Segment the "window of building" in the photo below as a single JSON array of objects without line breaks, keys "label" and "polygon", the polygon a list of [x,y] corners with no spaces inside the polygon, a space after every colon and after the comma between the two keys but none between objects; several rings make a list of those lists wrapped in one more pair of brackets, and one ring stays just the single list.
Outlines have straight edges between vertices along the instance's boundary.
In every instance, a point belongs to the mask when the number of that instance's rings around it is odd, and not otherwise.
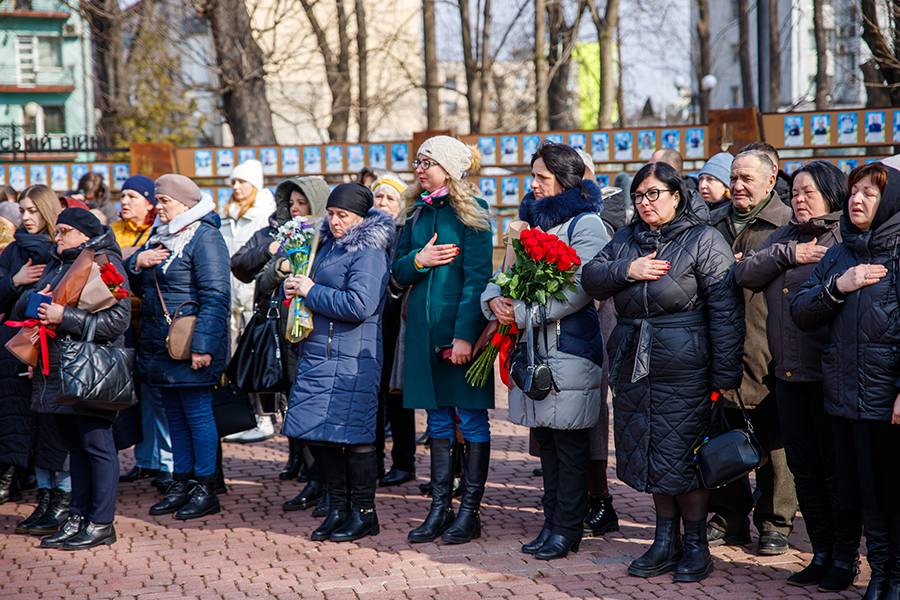
[{"label": "window of building", "polygon": [[23,127],[25,134],[30,135],[40,135],[40,132],[38,130],[38,115],[30,116],[23,111]]},{"label": "window of building", "polygon": [[13,0],[13,4],[14,10],[23,10],[28,11],[32,10],[32,0]]},{"label": "window of building", "polygon": [[44,120],[44,133],[51,134],[62,134],[66,132],[65,121],[65,111],[64,106],[43,106]]},{"label": "window of building", "polygon": [[739,64],[740,54],[740,44],[735,43],[731,45],[732,60],[735,65]]},{"label": "window of building", "polygon": [[38,37],[38,56],[40,67],[58,68],[62,68],[62,46],[60,37]]},{"label": "window of building", "polygon": [[740,86],[734,86],[730,87],[731,95],[731,107],[737,107],[741,105],[741,97],[740,90],[741,92]]}]

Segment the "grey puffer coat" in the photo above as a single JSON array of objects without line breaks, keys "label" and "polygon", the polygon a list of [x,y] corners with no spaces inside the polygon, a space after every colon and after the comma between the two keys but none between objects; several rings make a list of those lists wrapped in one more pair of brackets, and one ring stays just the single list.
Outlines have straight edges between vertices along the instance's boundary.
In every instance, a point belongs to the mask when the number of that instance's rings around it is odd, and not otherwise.
[{"label": "grey puffer coat", "polygon": [[735,267],[734,273],[736,284],[755,292],[764,292],[768,308],[766,323],[767,340],[775,363],[775,376],[784,381],[810,382],[822,380],[821,360],[823,347],[828,339],[827,323],[823,322],[811,331],[803,332],[795,324],[790,314],[791,302],[812,274],[816,264],[797,264],[796,259],[796,247],[798,243],[806,243],[815,238],[818,245],[829,248],[841,242],[839,227],[840,211],[802,223],[794,221],[776,230],[763,246],[742,259]]},{"label": "grey puffer coat", "polygon": [[[576,272],[574,277],[575,289],[566,290],[564,302],[551,299],[546,308],[546,337],[549,349],[544,344],[545,334],[538,325],[534,326],[536,351],[548,361],[557,388],[541,401],[532,400],[516,387],[509,392],[509,418],[511,422],[529,427],[545,427],[562,430],[590,429],[598,420],[602,401],[602,334],[593,301],[580,285],[582,266]],[[568,190],[559,195],[536,201],[529,194],[523,201],[521,214],[534,226],[540,226],[574,248],[584,265],[602,249],[609,240],[605,226],[599,215],[603,206],[599,187],[587,180],[581,187]],[[489,305],[490,300],[501,295],[499,286],[490,282],[481,297],[482,311],[488,319],[495,319]],[[527,307],[524,302],[515,299],[514,304],[517,324],[520,329],[525,328]],[[536,311],[532,323],[538,323]]]},{"label": "grey puffer coat", "polygon": [[[730,271],[735,259],[726,240],[706,222],[708,212],[700,197],[691,193],[689,209],[683,201],[674,220],[656,232],[640,220],[618,231],[606,248],[583,269],[582,281],[585,291],[597,299],[613,298],[619,321],[607,345],[610,358],[610,385],[614,392],[615,440],[618,477],[638,491],[676,495],[700,488],[692,453],[709,432],[712,390],[737,387],[742,377],[741,358],[744,335],[744,315],[740,289],[735,285]],[[666,276],[654,281],[633,281],[627,276],[631,262],[656,250],[658,259],[672,263]]]}]

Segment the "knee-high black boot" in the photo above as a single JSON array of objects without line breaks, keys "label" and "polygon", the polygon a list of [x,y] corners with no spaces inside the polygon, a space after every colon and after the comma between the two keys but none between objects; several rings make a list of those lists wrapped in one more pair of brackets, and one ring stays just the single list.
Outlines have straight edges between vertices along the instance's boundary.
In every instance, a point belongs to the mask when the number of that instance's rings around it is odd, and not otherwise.
[{"label": "knee-high black boot", "polygon": [[871,577],[863,599],[868,600],[884,600],[890,583],[890,569],[891,551],[889,525],[882,514],[864,514],[864,529],[867,551],[866,557],[871,569]]},{"label": "knee-high black boot", "polygon": [[441,439],[432,439],[430,448],[431,476],[431,507],[423,523],[408,534],[408,540],[412,543],[420,543],[433,541],[438,537],[453,523],[454,517],[451,500],[453,479],[451,446],[453,440]]},{"label": "knee-high black boot", "polygon": [[321,461],[321,466],[329,498],[329,510],[323,522],[311,535],[311,541],[321,541],[328,540],[333,532],[342,525],[347,516],[348,502],[347,479],[347,466],[343,447],[328,447],[322,446],[316,454],[317,459]]},{"label": "knee-high black boot", "polygon": [[465,466],[463,476],[464,488],[460,503],[459,511],[453,523],[441,536],[443,542],[449,544],[461,544],[479,538],[481,534],[480,507],[485,488],[489,468],[490,456],[490,442],[466,442]]},{"label": "knee-high black boot", "polygon": [[380,531],[375,505],[375,493],[377,478],[378,455],[373,446],[363,451],[358,448],[349,448],[346,453],[348,482],[350,501],[350,505],[347,517],[340,526],[332,532],[329,539],[335,542],[353,541],[371,535],[377,535]]},{"label": "knee-high black boot", "polygon": [[303,463],[302,456],[302,445],[299,440],[292,438],[288,438],[289,446],[289,454],[287,462],[283,470],[279,473],[278,478],[281,480],[287,480],[297,478],[300,472],[301,467]]}]

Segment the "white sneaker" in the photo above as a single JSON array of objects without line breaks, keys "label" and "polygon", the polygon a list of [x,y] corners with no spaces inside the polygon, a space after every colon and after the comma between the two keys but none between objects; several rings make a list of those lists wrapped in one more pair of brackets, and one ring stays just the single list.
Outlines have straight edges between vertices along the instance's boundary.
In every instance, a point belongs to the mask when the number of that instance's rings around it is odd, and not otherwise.
[{"label": "white sneaker", "polygon": [[274,437],[275,433],[273,420],[268,414],[261,416],[257,416],[257,427],[253,429],[242,432],[232,441],[239,443],[253,443],[263,441]]}]

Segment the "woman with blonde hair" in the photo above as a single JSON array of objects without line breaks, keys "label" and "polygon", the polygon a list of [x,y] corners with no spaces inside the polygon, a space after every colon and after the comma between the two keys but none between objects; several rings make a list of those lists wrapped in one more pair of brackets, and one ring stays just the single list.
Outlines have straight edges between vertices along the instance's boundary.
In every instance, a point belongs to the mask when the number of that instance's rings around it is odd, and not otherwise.
[{"label": "woman with blonde hair", "polygon": [[[480,152],[449,136],[435,136],[422,143],[414,163],[416,182],[404,195],[413,207],[404,227],[393,263],[393,277],[400,286],[409,286],[404,357],[404,407],[427,409],[431,446],[432,506],[423,524],[409,533],[410,542],[430,542],[440,536],[445,543],[465,543],[481,535],[479,511],[488,471],[490,447],[490,432],[487,409],[493,408],[493,381],[481,388],[472,388],[465,380],[467,365],[473,358],[473,346],[486,322],[480,307],[480,297],[492,274],[492,236],[487,206],[465,177],[479,168]],[[466,446],[464,489],[458,514],[455,518],[451,505],[452,488],[451,447],[455,439],[457,420]]]}]

